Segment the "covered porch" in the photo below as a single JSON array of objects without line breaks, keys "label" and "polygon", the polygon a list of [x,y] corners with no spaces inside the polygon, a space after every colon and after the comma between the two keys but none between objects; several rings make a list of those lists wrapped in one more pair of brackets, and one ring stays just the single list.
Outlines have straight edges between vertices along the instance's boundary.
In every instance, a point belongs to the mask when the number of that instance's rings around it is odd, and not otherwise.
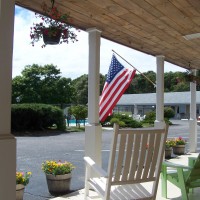
[{"label": "covered porch", "polygon": [[[164,97],[164,61],[170,62],[186,69],[191,70],[194,74],[200,67],[200,52],[199,47],[200,39],[198,38],[200,30],[199,24],[200,16],[199,8],[200,4],[198,0],[191,1],[183,0],[179,1],[155,0],[136,1],[107,0],[94,0],[82,1],[76,0],[72,1],[62,0],[56,0],[57,7],[65,13],[70,12],[73,21],[71,23],[75,27],[88,32],[89,42],[89,50],[88,54],[89,58],[88,69],[89,78],[88,83],[88,126],[86,127],[85,150],[85,155],[92,157],[100,166],[102,161],[101,154],[101,136],[102,128],[99,122],[99,85],[100,51],[100,41],[102,37],[136,50],[155,56],[157,61],[157,72],[156,117],[155,126],[159,127],[163,127],[164,123],[163,113]],[[0,91],[1,95],[0,102],[0,120],[1,124],[0,129],[0,156],[1,168],[0,173],[1,177],[0,184],[0,199],[6,199],[11,200],[15,199],[15,182],[16,160],[16,142],[11,132],[11,92],[12,70],[13,37],[14,31],[14,8],[15,4],[36,12],[42,13],[39,0],[0,0],[0,24],[2,28],[0,34],[0,58],[1,62],[0,73]],[[190,152],[196,152],[197,144],[196,111],[196,83],[191,81],[190,86],[191,90],[190,123]],[[50,2],[45,0],[47,4]]]},{"label": "covered porch", "polygon": [[[84,199],[84,189],[80,190],[79,190],[68,195],[63,196],[51,199],[52,200],[77,200]],[[180,191],[177,187],[170,183],[168,183],[168,199],[177,200],[182,200],[182,196]],[[188,157],[196,157],[197,155],[197,153],[193,153],[190,155],[185,156],[187,155],[180,156],[175,159],[170,160],[170,162],[186,165],[187,165],[188,159]],[[190,193],[189,198],[191,200],[196,200],[199,198],[200,188],[196,188],[193,193]],[[160,179],[157,193],[156,200],[166,200],[166,198],[163,198],[161,195],[161,179]],[[101,200],[101,198],[99,198],[95,192],[91,191],[94,200]]]}]

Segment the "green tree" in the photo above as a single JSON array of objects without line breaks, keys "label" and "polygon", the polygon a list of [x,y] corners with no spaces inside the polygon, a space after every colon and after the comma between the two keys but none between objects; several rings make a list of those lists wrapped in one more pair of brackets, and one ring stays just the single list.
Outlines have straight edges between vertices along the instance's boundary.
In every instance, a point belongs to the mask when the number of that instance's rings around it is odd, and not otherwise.
[{"label": "green tree", "polygon": [[[76,96],[75,103],[85,105],[88,103],[88,75],[85,74],[81,76],[76,79],[75,78],[72,82],[74,89],[75,87],[75,92]],[[105,76],[101,74],[100,75],[100,95],[103,88],[105,81]]]},{"label": "green tree", "polygon": [[88,102],[88,75],[85,74],[81,76],[76,79],[75,78],[72,82],[73,86],[75,89],[75,94],[76,96],[75,103],[80,104],[86,105]]},{"label": "green tree", "polygon": [[36,64],[31,65],[33,66],[29,65],[25,66],[24,70],[22,71],[22,75],[14,78],[12,82],[12,91],[13,89],[12,98],[12,103],[18,103],[19,100],[21,104],[22,103],[37,103],[54,104],[58,104],[62,106],[64,104],[69,104],[73,102],[74,96],[74,89],[71,84],[72,80],[68,78],[61,77],[61,73],[59,69],[55,66],[51,64],[51,65],[40,66]]},{"label": "green tree", "polygon": [[68,110],[68,114],[73,115],[75,117],[76,121],[76,126],[78,122],[78,120],[84,120],[84,123],[87,116],[88,111],[87,106],[81,105],[77,105],[75,106],[71,106]]},{"label": "green tree", "polygon": [[155,87],[154,86],[148,79],[150,79],[154,84],[156,80],[156,76],[155,72],[151,71],[147,71],[149,72],[143,73],[147,78],[145,78],[142,74],[138,73],[135,74],[135,76],[132,81],[129,87],[125,92],[127,94],[132,94],[147,93],[151,93],[156,91]]},{"label": "green tree", "polygon": [[190,90],[190,87],[189,82],[182,82],[178,83],[178,84],[173,86],[173,92],[177,92],[188,91]]}]

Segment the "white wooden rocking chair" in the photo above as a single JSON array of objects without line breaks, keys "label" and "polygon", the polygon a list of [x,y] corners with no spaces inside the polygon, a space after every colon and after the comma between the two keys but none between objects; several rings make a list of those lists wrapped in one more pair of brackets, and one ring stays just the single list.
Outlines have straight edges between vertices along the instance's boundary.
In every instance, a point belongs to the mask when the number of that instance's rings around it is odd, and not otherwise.
[{"label": "white wooden rocking chair", "polygon": [[[93,188],[97,193],[103,200],[116,200],[145,199],[155,199],[156,195],[163,156],[166,138],[167,137],[168,127],[165,129],[148,128],[148,129],[143,128],[141,129],[119,129],[119,126],[115,124],[114,127],[114,133],[113,140],[111,145],[111,149],[108,170],[108,172],[106,172],[101,168],[89,157],[84,157],[86,164],[85,196],[85,199],[90,199],[89,194],[89,188]],[[96,172],[100,177],[92,177],[92,170]]]}]

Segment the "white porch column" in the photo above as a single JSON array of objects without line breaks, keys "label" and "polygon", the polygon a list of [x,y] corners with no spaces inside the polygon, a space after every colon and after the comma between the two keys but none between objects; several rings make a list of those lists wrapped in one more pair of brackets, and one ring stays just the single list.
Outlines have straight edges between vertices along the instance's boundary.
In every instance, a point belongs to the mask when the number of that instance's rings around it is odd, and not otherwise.
[{"label": "white porch column", "polygon": [[11,133],[11,92],[12,70],[12,63],[13,45],[14,23],[14,0],[0,0],[0,27],[4,27],[0,31],[0,95],[1,93],[0,100],[0,167],[0,200],[12,200],[16,199],[15,195],[16,191],[16,174],[15,176],[16,168],[16,143],[15,139]]},{"label": "white porch column", "polygon": [[88,125],[86,126],[85,133],[85,154],[86,156],[90,156],[93,160],[101,166],[102,160],[101,161],[102,139],[102,127],[100,123],[99,122],[99,96],[100,96],[99,92],[100,88],[99,86],[100,80],[99,82],[100,62],[100,45],[101,31],[100,31],[95,28],[92,28],[87,30],[89,34],[89,64],[88,85]]},{"label": "white porch column", "polygon": [[164,119],[164,56],[162,55],[158,55],[160,56],[156,56],[157,66],[156,83],[156,119],[154,123],[155,127],[163,128],[165,124]]},{"label": "white porch column", "polygon": [[[190,104],[190,112],[189,129],[189,151],[192,152],[196,152],[197,148],[197,128],[196,111],[196,83],[194,82],[190,82],[190,93],[191,97]],[[194,75],[196,75],[196,71],[197,70],[193,71]]]}]

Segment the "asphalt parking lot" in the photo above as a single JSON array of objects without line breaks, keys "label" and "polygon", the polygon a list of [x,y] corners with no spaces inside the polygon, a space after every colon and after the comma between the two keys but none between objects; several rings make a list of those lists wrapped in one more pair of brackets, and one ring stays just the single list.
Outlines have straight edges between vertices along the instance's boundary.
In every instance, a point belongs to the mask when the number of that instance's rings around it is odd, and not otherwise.
[{"label": "asphalt parking lot", "polygon": [[[84,142],[85,136],[84,132],[79,132],[75,133],[69,133],[57,134],[45,136],[36,136],[38,137],[30,136],[16,137],[17,141],[17,171],[32,171],[32,176],[30,182],[26,187],[24,196],[24,200],[44,200],[48,199],[53,198],[48,192],[45,175],[41,169],[41,164],[46,160],[59,160],[72,162],[76,167],[72,174],[71,191],[80,189],[84,187],[84,175],[85,169],[83,160],[84,154]],[[171,122],[175,125],[170,126],[169,129],[168,137],[177,137],[182,136],[184,139],[188,140],[189,125],[187,120],[175,120]],[[102,140],[102,151],[103,167],[106,168],[108,160],[111,137],[112,137],[112,130],[104,130]],[[198,152],[200,149],[200,126],[197,126],[198,132]]]}]

